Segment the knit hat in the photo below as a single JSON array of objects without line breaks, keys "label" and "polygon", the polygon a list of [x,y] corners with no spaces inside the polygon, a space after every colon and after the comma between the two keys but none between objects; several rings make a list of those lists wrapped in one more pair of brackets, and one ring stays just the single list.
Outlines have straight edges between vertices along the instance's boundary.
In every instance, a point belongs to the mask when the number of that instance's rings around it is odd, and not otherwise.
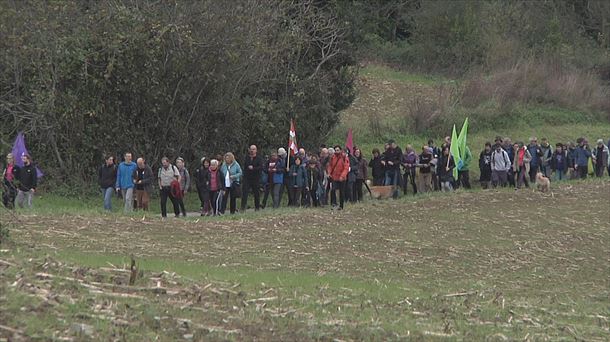
[{"label": "knit hat", "polygon": [[278,150],[278,155],[283,157],[287,155],[287,154],[286,150],[282,147],[281,146]]},{"label": "knit hat", "polygon": [[598,139],[597,142],[597,144],[603,144],[604,143],[603,139]]}]

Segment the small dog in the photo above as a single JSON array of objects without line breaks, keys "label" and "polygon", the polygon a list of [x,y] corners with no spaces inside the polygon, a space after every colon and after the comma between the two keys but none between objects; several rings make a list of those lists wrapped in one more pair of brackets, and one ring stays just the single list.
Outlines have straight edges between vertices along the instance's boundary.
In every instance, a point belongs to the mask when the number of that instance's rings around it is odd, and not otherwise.
[{"label": "small dog", "polygon": [[550,182],[549,178],[545,177],[540,171],[536,175],[536,185],[538,190],[544,193],[550,191]]}]

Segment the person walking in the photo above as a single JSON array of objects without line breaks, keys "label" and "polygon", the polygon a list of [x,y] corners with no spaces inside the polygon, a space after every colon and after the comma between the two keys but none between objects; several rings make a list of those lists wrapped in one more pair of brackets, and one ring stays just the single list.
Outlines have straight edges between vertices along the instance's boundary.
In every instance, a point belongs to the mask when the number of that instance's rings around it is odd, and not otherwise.
[{"label": "person walking", "polygon": [[169,158],[163,157],[161,161],[163,165],[159,168],[158,175],[158,183],[160,191],[160,202],[162,219],[167,217],[167,203],[168,197],[172,203],[174,211],[175,216],[178,217],[180,216],[180,209],[177,201],[173,195],[172,197],[171,190],[172,182],[180,180],[180,175],[178,169],[170,163]]},{"label": "person walking", "polygon": [[519,189],[524,186],[529,188],[529,179],[530,163],[532,158],[528,149],[523,142],[519,142],[515,144],[515,154],[513,168],[513,172],[516,176],[515,184],[515,188]]},{"label": "person walking", "polygon": [[608,146],[605,145],[603,139],[597,139],[597,146],[593,150],[592,156],[593,158],[593,164],[595,172],[596,177],[603,177],[604,173],[608,166],[609,155],[609,151]]},{"label": "person walking", "polygon": [[465,152],[462,166],[458,170],[458,179],[457,184],[458,184],[466,189],[471,189],[471,186],[469,176],[469,168],[472,161],[472,153],[467,145]]},{"label": "person walking", "polygon": [[418,162],[418,157],[413,148],[412,145],[407,145],[401,161],[404,170],[403,183],[403,191],[406,196],[407,191],[407,187],[410,181],[413,191],[413,195],[417,195],[416,176],[416,166]]},{"label": "person walking", "polygon": [[342,151],[341,147],[337,145],[334,148],[335,152],[332,156],[327,166],[327,171],[331,184],[331,202],[333,209],[337,208],[337,200],[336,192],[339,191],[339,210],[342,210],[344,206],[345,196],[344,192],[345,184],[350,166],[349,160],[345,152]]},{"label": "person walking", "polygon": [[540,169],[542,162],[542,151],[536,137],[530,137],[530,143],[527,148],[531,156],[530,166],[529,171],[530,183],[535,183],[536,175]]},{"label": "person walking", "polygon": [[194,177],[199,199],[200,199],[200,216],[209,216],[213,214],[212,209],[210,195],[210,185],[209,172],[210,162],[211,161],[204,157],[201,160],[201,165],[195,170]]},{"label": "person walking", "polygon": [[236,202],[238,197],[240,197],[241,188],[242,170],[233,153],[231,152],[227,152],[224,157],[225,162],[223,164],[220,169],[221,174],[224,184],[225,189],[222,204],[221,213],[224,215],[228,202],[231,214],[235,214],[237,210],[237,206]]},{"label": "person walking", "polygon": [[254,199],[255,212],[260,209],[260,184],[261,176],[264,165],[262,158],[258,154],[257,146],[252,144],[249,148],[249,153],[246,157],[243,163],[243,171],[244,175],[243,180],[243,186],[241,202],[241,211],[246,212],[249,193],[252,192]]},{"label": "person walking", "polygon": [[17,182],[17,191],[16,202],[21,209],[25,207],[30,208],[32,207],[33,196],[36,190],[37,184],[37,171],[35,166],[33,165],[31,157],[29,154],[23,153],[22,158],[23,166],[15,168],[15,179]]},{"label": "person walking", "polygon": [[211,208],[212,206],[212,215],[217,216],[221,215],[222,204],[224,196],[225,188],[224,184],[224,180],[220,171],[220,162],[216,159],[212,159],[210,162],[210,166],[208,172],[209,185]]},{"label": "person walking", "polygon": [[181,157],[176,158],[176,166],[179,172],[180,176],[180,182],[179,180],[180,190],[181,194],[177,200],[180,210],[183,216],[186,217],[187,215],[186,209],[184,204],[184,200],[191,186],[191,179],[190,174],[186,168],[184,159]]},{"label": "person walking", "polygon": [[15,205],[15,201],[17,193],[17,189],[15,183],[15,176],[16,166],[12,152],[6,155],[6,164],[3,170],[2,175],[2,184],[3,192],[2,197],[3,205],[8,209],[14,209]]},{"label": "person walking", "polygon": [[356,177],[356,181],[354,185],[354,189],[353,193],[355,194],[356,200],[357,202],[361,202],[363,199],[363,189],[364,184],[368,178],[367,161],[363,158],[361,149],[354,147],[354,156],[357,163],[356,167],[357,167],[358,171]]},{"label": "person walking", "polygon": [[417,165],[419,168],[419,183],[418,190],[425,192],[429,192],[433,191],[431,163],[433,158],[432,150],[429,146],[425,145],[422,148],[422,152],[419,156]]},{"label": "person walking", "polygon": [[387,186],[394,186],[393,195],[394,199],[398,198],[399,192],[400,182],[400,164],[402,153],[401,149],[397,145],[393,139],[388,142],[388,147],[383,155],[382,164],[385,168],[385,179],[384,184]]},{"label": "person walking", "polygon": [[145,162],[144,158],[141,157],[136,160],[137,167],[132,176],[135,187],[137,208],[148,212],[150,199],[152,193],[153,183],[153,173],[151,168]]},{"label": "person walking", "polygon": [[120,191],[124,200],[124,212],[130,212],[133,210],[134,194],[134,185],[132,176],[138,165],[132,162],[132,154],[128,152],[124,154],[124,161],[120,163],[117,170],[117,174],[115,186],[117,192]]},{"label": "person walking", "polygon": [[507,184],[508,171],[511,167],[510,160],[505,150],[503,150],[500,144],[496,144],[495,149],[491,157],[492,181],[492,185],[495,189],[498,186],[505,187]]},{"label": "person walking", "polygon": [[369,161],[369,165],[368,165],[371,169],[371,173],[373,180],[373,186],[380,186],[384,185],[385,171],[384,166],[382,163],[382,158],[379,149],[375,148],[372,151],[373,158]]},{"label": "person walking", "polygon": [[492,171],[491,164],[492,150],[490,142],[486,142],[485,145],[484,150],[480,152],[479,161],[480,178],[479,180],[482,188],[486,189],[490,188],[491,184]]},{"label": "person walking", "polygon": [[585,139],[581,137],[577,139],[578,146],[574,152],[574,166],[576,177],[582,179],[586,179],[588,172],[588,162],[590,157],[591,159],[592,154]]},{"label": "person walking", "polygon": [[556,181],[561,181],[567,179],[567,168],[568,170],[567,154],[563,147],[562,143],[557,143],[555,150],[551,158],[550,165],[552,172],[554,172]]}]

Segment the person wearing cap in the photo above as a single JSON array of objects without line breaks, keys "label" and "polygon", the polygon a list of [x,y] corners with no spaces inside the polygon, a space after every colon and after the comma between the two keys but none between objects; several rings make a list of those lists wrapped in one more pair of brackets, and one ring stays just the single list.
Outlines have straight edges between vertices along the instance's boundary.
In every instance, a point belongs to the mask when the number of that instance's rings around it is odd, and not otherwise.
[{"label": "person wearing cap", "polygon": [[18,191],[16,198],[16,202],[20,208],[25,208],[23,207],[31,208],[33,196],[36,190],[37,184],[37,174],[36,167],[32,163],[31,157],[25,153],[21,156],[23,164],[23,167],[16,167],[15,171],[15,179],[18,185],[17,189]]},{"label": "person wearing cap", "polygon": [[15,205],[15,200],[17,193],[17,189],[14,183],[15,179],[14,174],[16,167],[14,160],[13,154],[9,153],[6,157],[6,164],[3,170],[2,175],[2,185],[3,191],[2,198],[4,206],[9,209],[13,209]]},{"label": "person wearing cap", "polygon": [[394,186],[393,198],[397,198],[399,194],[400,174],[400,163],[402,155],[402,152],[393,139],[387,142],[389,146],[383,154],[382,160],[382,164],[385,168],[385,179],[384,186]]},{"label": "person wearing cap", "polygon": [[138,165],[132,162],[132,154],[128,152],[124,154],[124,161],[120,163],[117,169],[117,174],[115,186],[117,192],[121,191],[124,201],[124,212],[131,212],[133,208],[134,185],[132,176]]},{"label": "person wearing cap", "polygon": [[603,177],[604,173],[608,166],[609,152],[608,146],[605,145],[603,139],[597,139],[597,146],[593,150],[592,156],[593,160],[593,164],[595,169],[595,175],[598,177]]}]

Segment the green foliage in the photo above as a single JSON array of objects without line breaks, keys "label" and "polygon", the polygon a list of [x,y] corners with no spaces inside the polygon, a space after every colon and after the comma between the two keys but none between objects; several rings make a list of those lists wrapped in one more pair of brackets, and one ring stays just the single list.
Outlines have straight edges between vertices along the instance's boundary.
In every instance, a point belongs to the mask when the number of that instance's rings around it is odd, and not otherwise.
[{"label": "green foliage", "polygon": [[164,154],[172,157],[183,156],[189,161],[198,160],[202,155],[222,152],[254,142],[264,147],[284,145],[289,118],[296,117],[301,142],[316,145],[338,121],[338,111],[348,107],[354,97],[355,62],[347,48],[345,29],[336,19],[333,5],[290,3],[279,1],[227,2],[181,2],[171,6],[163,2],[84,2],[67,0],[58,2],[1,2],[0,7],[0,36],[8,38],[0,40],[0,113],[4,119],[0,134],[6,142],[19,130],[26,130],[28,143],[36,159],[53,178],[63,182],[70,173],[89,177],[105,153],[119,155],[126,151],[145,157],[154,165]]}]

